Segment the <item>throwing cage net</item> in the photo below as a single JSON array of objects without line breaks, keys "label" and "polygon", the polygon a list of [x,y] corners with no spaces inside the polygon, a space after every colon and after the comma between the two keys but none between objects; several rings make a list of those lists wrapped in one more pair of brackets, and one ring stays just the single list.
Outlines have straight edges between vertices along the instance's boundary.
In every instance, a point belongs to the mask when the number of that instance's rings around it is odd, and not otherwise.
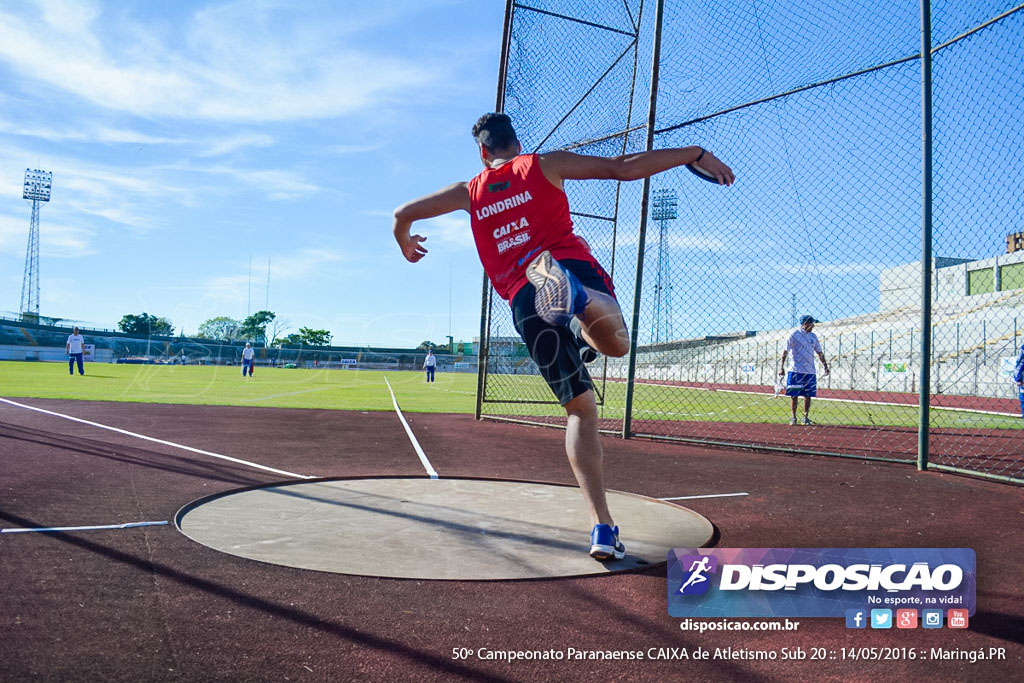
[{"label": "throwing cage net", "polygon": [[[565,183],[576,229],[611,276],[634,343],[625,358],[600,358],[589,366],[599,400],[603,429],[612,433],[795,452],[905,461],[1024,483],[1024,419],[1013,368],[1024,337],[1024,169],[1024,77],[1024,5],[1011,2],[917,4],[846,0],[804,2],[640,0],[532,0],[508,4],[498,106],[512,117],[526,151],[566,150],[604,156],[688,145],[706,146],[734,169],[738,182],[730,189],[703,182],[681,167],[641,182],[573,181]],[[478,414],[485,417],[560,425],[565,418],[513,327],[509,305],[484,286]],[[816,359],[817,389],[804,426],[805,398],[792,399],[776,392],[787,342],[804,314],[811,315],[830,372]]]}]

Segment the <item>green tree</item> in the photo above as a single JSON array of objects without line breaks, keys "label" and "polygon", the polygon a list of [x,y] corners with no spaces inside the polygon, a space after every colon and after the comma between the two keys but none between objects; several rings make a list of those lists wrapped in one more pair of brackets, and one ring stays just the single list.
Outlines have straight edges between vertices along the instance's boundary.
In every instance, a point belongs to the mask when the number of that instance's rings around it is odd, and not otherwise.
[{"label": "green tree", "polygon": [[240,337],[249,341],[266,343],[266,327],[276,318],[276,314],[270,311],[261,310],[249,316],[242,321],[240,331]]},{"label": "green tree", "polygon": [[303,327],[297,332],[289,335],[283,340],[285,344],[301,346],[329,346],[333,335],[327,330],[320,330]]},{"label": "green tree", "polygon": [[241,322],[235,319],[225,316],[219,316],[204,321],[199,327],[197,334],[197,338],[222,341],[233,341],[238,338],[241,326]]},{"label": "green tree", "polygon": [[145,336],[158,335],[169,336],[173,334],[174,328],[172,324],[168,319],[143,312],[139,315],[129,314],[124,315],[118,324],[118,328],[123,332],[132,334],[147,335]]},{"label": "green tree", "polygon": [[285,330],[292,324],[289,320],[279,317],[275,317],[268,325],[265,330],[265,334],[268,346],[280,345],[281,343],[286,342]]},{"label": "green tree", "polygon": [[331,344],[332,335],[328,330],[314,329],[303,327],[299,329],[299,333],[304,339],[304,344],[310,346],[327,346]]},{"label": "green tree", "polygon": [[434,350],[440,347],[436,344],[429,341],[423,341],[416,349],[424,351],[429,350]]}]

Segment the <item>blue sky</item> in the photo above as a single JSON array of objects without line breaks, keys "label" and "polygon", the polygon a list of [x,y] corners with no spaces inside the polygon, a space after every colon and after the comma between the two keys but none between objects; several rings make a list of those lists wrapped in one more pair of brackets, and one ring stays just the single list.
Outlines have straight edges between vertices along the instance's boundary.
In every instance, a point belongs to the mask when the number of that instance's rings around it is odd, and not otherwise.
[{"label": "blue sky", "polygon": [[180,332],[194,333],[202,321],[215,316],[243,317],[267,304],[267,264],[270,259],[269,306],[292,332],[300,326],[330,329],[335,343],[407,346],[452,335],[466,341],[478,333],[481,272],[464,214],[439,219],[423,229],[430,255],[415,266],[404,261],[391,235],[391,210],[400,203],[457,180],[467,180],[481,168],[469,130],[476,117],[494,106],[504,3],[497,0],[390,0],[386,2],[118,2],[0,0],[0,314],[11,315],[19,306],[31,204],[21,198],[25,168],[53,171],[52,201],[41,212],[41,313],[112,329],[123,314],[145,312],[169,318]]}]

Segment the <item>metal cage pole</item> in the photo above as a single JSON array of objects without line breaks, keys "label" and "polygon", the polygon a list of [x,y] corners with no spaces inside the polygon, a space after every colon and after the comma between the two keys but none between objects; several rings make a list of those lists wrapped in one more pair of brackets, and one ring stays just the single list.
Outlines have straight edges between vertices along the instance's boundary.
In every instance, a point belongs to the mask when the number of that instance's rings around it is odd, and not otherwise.
[{"label": "metal cage pole", "polygon": [[931,84],[932,68],[930,0],[921,0],[921,61],[922,163],[922,317],[921,354],[918,447],[917,467],[921,471],[927,470],[929,451],[931,368],[931,333],[932,261],[932,92]]},{"label": "metal cage pole", "polygon": [[[643,288],[643,268],[645,252],[646,232],[649,211],[650,177],[644,180],[643,187],[638,242],[636,273],[627,378],[622,437],[629,438],[632,432],[632,418],[640,310],[641,297]],[[646,150],[651,151],[654,145],[662,31],[664,12],[664,0],[658,0],[656,7],[649,106],[647,125]]]},{"label": "metal cage pole", "polygon": [[[625,155],[629,149],[630,131],[632,127],[637,78],[639,67],[639,38],[641,27],[643,22],[644,2],[641,0],[635,25],[636,31],[633,47],[634,54],[626,119],[625,130],[622,135],[621,155]],[[617,244],[622,182],[618,181],[615,185],[615,196],[613,213],[611,253],[610,266],[608,272],[614,283],[616,271]],[[608,357],[604,356],[602,362],[601,396],[606,396],[607,392],[608,366]],[[602,397],[600,405],[600,417],[604,416],[605,402]]]},{"label": "metal cage pole", "polygon": [[[482,415],[482,406],[485,389],[485,376],[489,354],[489,317],[491,292],[489,280],[485,272],[482,277],[482,291],[480,329],[478,355],[478,370],[475,412],[475,419],[480,420]],[[495,112],[502,112],[504,107],[504,97],[506,85],[514,0],[506,0],[502,43],[496,97]]]}]

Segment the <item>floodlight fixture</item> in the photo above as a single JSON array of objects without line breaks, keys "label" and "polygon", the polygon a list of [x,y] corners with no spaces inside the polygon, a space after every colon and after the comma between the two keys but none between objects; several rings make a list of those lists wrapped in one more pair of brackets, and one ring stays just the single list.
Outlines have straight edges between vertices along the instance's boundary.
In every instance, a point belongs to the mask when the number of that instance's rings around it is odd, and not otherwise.
[{"label": "floodlight fixture", "polygon": [[654,324],[651,341],[657,343],[670,340],[673,336],[672,307],[672,289],[670,267],[667,250],[667,222],[677,219],[677,192],[671,189],[660,189],[652,192],[652,203],[651,218],[659,224],[658,238],[656,282],[654,289]]},{"label": "floodlight fixture", "polygon": [[653,194],[652,211],[652,219],[658,221],[669,220],[673,220],[677,218],[677,193],[673,190],[669,189],[655,190]]},{"label": "floodlight fixture", "polygon": [[26,169],[23,194],[23,198],[32,202],[29,236],[27,248],[20,305],[20,309],[23,319],[38,322],[40,313],[39,254],[40,235],[39,220],[41,203],[50,202],[53,173],[36,169]]},{"label": "floodlight fixture", "polygon": [[24,185],[23,198],[27,200],[46,202],[50,201],[51,196],[52,176],[52,172],[44,171],[37,169],[26,169]]}]

